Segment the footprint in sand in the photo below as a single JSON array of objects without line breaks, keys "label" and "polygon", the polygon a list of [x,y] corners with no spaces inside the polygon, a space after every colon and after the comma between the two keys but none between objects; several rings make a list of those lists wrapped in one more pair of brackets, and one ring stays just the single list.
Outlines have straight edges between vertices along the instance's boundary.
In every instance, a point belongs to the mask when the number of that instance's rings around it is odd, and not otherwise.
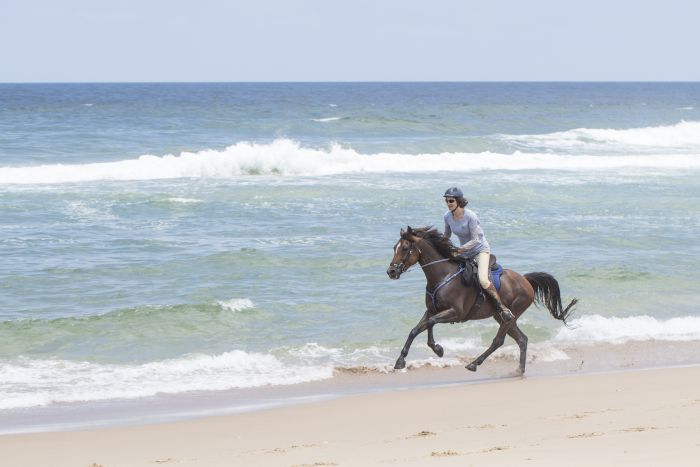
[{"label": "footprint in sand", "polygon": [[603,435],[603,433],[597,432],[591,432],[587,433],[583,433],[572,435],[568,435],[568,438],[572,439],[583,438],[588,438],[595,437]]},{"label": "footprint in sand", "polygon": [[319,447],[319,445],[315,444],[303,444],[301,445],[292,445],[286,448],[275,448],[263,451],[266,453],[269,454],[283,454],[290,450],[304,448],[308,448]]},{"label": "footprint in sand", "polygon": [[490,448],[479,451],[482,453],[494,452],[498,451],[502,451],[510,449],[510,446],[496,446],[491,448]]},{"label": "footprint in sand", "polygon": [[619,430],[619,431],[624,432],[642,432],[662,429],[659,427],[655,427],[651,426],[653,427],[632,427],[624,429]]},{"label": "footprint in sand", "polygon": [[434,457],[458,456],[462,455],[459,452],[451,450],[446,450],[444,451],[435,451],[431,452],[431,456]]},{"label": "footprint in sand", "polygon": [[596,411],[585,411],[553,418],[555,420],[578,420],[583,419],[589,417],[593,415],[597,415],[606,413],[619,411],[619,409],[614,409],[610,408],[612,409],[608,409]]}]

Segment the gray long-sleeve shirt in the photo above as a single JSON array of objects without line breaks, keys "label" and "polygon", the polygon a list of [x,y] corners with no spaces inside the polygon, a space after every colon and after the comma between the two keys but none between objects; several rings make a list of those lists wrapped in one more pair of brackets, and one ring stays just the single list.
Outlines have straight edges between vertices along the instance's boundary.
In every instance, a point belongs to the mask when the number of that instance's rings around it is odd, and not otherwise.
[{"label": "gray long-sleeve shirt", "polygon": [[455,220],[449,210],[444,214],[445,228],[445,236],[449,239],[453,232],[459,239],[461,248],[465,249],[463,256],[471,258],[483,251],[490,251],[490,246],[486,239],[477,216],[473,211],[464,208],[464,217],[460,220]]}]

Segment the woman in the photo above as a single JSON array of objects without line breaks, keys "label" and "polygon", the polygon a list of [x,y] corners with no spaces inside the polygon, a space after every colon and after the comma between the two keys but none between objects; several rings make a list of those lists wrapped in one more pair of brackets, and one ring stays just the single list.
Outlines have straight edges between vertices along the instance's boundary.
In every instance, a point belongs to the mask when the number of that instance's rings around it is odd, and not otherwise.
[{"label": "woman", "polygon": [[452,187],[445,192],[444,196],[448,209],[444,216],[445,224],[445,230],[444,235],[449,239],[453,233],[457,235],[461,246],[457,249],[460,257],[467,259],[475,258],[478,270],[478,279],[485,293],[493,300],[500,311],[501,316],[504,321],[509,321],[514,318],[513,314],[501,301],[497,291],[489,279],[489,269],[490,247],[486,239],[478,218],[474,212],[465,208],[469,201],[464,198],[463,193],[458,187]]}]

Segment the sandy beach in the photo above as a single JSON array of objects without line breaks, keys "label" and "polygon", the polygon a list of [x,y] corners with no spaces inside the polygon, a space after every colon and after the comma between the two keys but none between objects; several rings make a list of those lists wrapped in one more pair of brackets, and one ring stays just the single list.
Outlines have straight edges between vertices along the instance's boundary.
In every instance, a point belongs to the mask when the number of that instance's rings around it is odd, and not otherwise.
[{"label": "sandy beach", "polygon": [[683,367],[513,379],[478,384],[395,391],[348,396],[332,400],[260,411],[171,423],[89,430],[0,436],[3,466],[129,467],[162,465],[185,466],[244,466],[419,465],[423,466],[470,465],[694,465],[700,453],[700,365]]}]

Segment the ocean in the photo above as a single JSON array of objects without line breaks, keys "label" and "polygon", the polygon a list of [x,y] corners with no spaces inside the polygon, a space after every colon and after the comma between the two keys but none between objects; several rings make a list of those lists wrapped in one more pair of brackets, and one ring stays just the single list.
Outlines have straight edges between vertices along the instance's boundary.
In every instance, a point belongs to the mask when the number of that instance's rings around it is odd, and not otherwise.
[{"label": "ocean", "polygon": [[[443,231],[444,191],[453,185],[463,188],[501,265],[519,272],[546,271],[558,279],[565,301],[577,296],[580,301],[569,329],[533,305],[518,322],[530,339],[529,357],[538,362],[567,362],[576,349],[606,345],[614,353],[634,348],[640,362],[645,360],[643,343],[683,343],[700,352],[700,245],[700,83],[194,83],[190,84],[0,84],[0,331],[0,417],[58,406],[148,399],[156,396],[270,388],[329,380],[358,371],[389,375],[408,333],[424,312],[424,278],[419,268],[392,282],[385,273],[401,228],[433,225]],[[461,366],[489,345],[497,327],[494,321],[436,326],[436,339],[445,349],[445,358],[437,358],[419,335],[407,359],[410,370],[424,366]],[[512,340],[497,358],[517,367]]]}]

